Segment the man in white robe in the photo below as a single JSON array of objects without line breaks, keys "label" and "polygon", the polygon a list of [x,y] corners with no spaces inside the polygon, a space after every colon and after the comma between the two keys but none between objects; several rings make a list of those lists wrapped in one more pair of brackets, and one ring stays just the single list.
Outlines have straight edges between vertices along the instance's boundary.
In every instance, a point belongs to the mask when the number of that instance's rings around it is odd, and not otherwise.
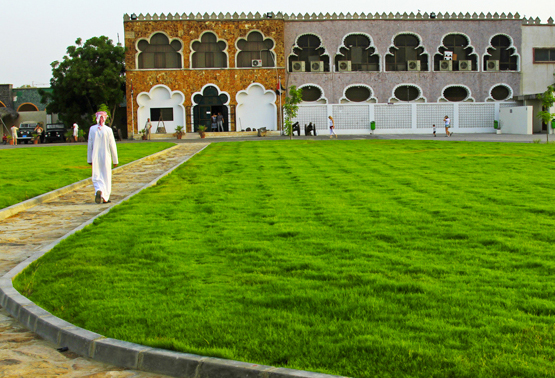
[{"label": "man in white robe", "polygon": [[105,112],[96,112],[97,124],[90,127],[88,141],[88,163],[92,165],[92,181],[94,186],[96,203],[106,203],[110,202],[112,174],[111,169],[111,163],[115,168],[118,164],[118,158],[116,144],[111,127],[104,125],[108,114]]}]

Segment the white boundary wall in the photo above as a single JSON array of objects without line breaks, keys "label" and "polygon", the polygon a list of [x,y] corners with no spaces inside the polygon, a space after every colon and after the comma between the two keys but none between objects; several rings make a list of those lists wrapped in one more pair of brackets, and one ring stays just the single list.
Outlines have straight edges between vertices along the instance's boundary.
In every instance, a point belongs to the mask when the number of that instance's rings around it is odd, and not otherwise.
[{"label": "white boundary wall", "polygon": [[500,109],[500,124],[501,132],[505,134],[532,135],[533,133],[533,106],[522,106],[520,107],[511,107]]},{"label": "white boundary wall", "polygon": [[498,121],[501,108],[518,106],[513,102],[457,103],[437,103],[351,104],[300,104],[298,115],[292,122],[299,122],[303,133],[305,123],[307,126],[311,122],[315,124],[319,135],[329,134],[328,122],[327,118],[331,115],[334,119],[336,134],[371,134],[371,121],[376,122],[375,134],[423,134],[432,133],[432,124],[436,125],[438,132],[444,128],[443,120],[446,114],[451,118],[452,131],[456,133],[495,133],[494,120]]}]

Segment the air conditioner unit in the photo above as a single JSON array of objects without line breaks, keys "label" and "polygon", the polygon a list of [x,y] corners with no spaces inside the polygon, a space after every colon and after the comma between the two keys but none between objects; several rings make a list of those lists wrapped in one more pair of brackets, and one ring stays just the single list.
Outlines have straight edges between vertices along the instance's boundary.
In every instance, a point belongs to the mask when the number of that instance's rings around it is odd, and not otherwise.
[{"label": "air conditioner unit", "polygon": [[499,60],[488,60],[486,63],[486,70],[489,71],[499,71]]},{"label": "air conditioner unit", "polygon": [[338,71],[340,72],[351,71],[351,61],[342,60],[344,61],[338,61]]},{"label": "air conditioner unit", "polygon": [[312,61],[314,62],[310,62],[310,68],[311,72],[323,72],[324,68],[324,63],[321,61]]},{"label": "air conditioner unit", "polygon": [[472,71],[472,61],[470,60],[460,60],[459,63],[459,71]]},{"label": "air conditioner unit", "polygon": [[296,61],[292,63],[292,71],[295,72],[305,72],[305,61]]},{"label": "air conditioner unit", "polygon": [[410,71],[420,71],[421,69],[421,62],[418,60],[408,60],[407,63],[407,70]]},{"label": "air conditioner unit", "polygon": [[252,59],[252,65],[250,66],[255,67],[262,67],[262,60],[258,59],[254,59],[253,61]]},{"label": "air conditioner unit", "polygon": [[443,60],[439,62],[439,65],[440,71],[452,71],[452,67],[453,61],[451,60]]}]

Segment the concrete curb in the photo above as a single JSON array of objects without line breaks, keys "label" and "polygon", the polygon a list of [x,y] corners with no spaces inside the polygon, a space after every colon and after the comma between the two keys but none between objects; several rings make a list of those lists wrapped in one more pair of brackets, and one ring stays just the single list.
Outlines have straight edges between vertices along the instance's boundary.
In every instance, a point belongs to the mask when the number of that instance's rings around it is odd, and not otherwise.
[{"label": "concrete curb", "polygon": [[[280,368],[243,362],[169,351],[109,338],[76,326],[51,314],[38,306],[22,295],[13,287],[12,280],[30,264],[41,257],[61,241],[92,223],[95,219],[108,213],[113,206],[104,211],[39,251],[15,267],[0,279],[0,305],[28,329],[59,347],[66,347],[74,353],[102,362],[131,369],[176,377],[195,378],[343,378],[338,376],[284,368]],[[144,189],[155,185],[159,180],[168,175],[188,160],[182,162],[123,199],[120,203],[126,201]],[[75,184],[74,189],[87,184],[90,178],[54,191],[65,190]],[[145,159],[151,159],[168,149],[132,163],[138,164]],[[131,163],[117,169],[132,167]],[[60,193],[48,198],[51,199],[64,193]],[[18,211],[22,211],[33,206],[29,206]],[[34,204],[47,201],[43,199]],[[196,153],[203,151],[205,147]]]},{"label": "concrete curb", "polygon": [[[66,186],[38,196],[0,210],[0,221],[30,208],[51,200],[72,191],[87,185],[92,185],[92,178],[88,178],[71,184]],[[131,168],[140,163],[154,159],[180,146],[177,145],[156,153],[134,161],[114,169],[113,172],[119,172]]]}]

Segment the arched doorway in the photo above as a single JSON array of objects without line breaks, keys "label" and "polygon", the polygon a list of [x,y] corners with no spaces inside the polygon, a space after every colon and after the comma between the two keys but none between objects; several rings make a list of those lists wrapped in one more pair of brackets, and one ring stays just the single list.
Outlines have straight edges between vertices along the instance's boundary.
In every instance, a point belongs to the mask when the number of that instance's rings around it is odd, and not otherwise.
[{"label": "arched doorway", "polygon": [[217,87],[213,85],[208,85],[199,93],[193,95],[193,102],[195,105],[193,106],[194,128],[194,132],[198,131],[198,127],[202,125],[206,126],[206,131],[211,131],[211,117],[213,114],[217,114],[221,112],[224,118],[224,123],[223,125],[224,131],[229,131],[229,115],[228,108],[226,105],[229,101],[229,97],[226,93],[221,93]]}]

